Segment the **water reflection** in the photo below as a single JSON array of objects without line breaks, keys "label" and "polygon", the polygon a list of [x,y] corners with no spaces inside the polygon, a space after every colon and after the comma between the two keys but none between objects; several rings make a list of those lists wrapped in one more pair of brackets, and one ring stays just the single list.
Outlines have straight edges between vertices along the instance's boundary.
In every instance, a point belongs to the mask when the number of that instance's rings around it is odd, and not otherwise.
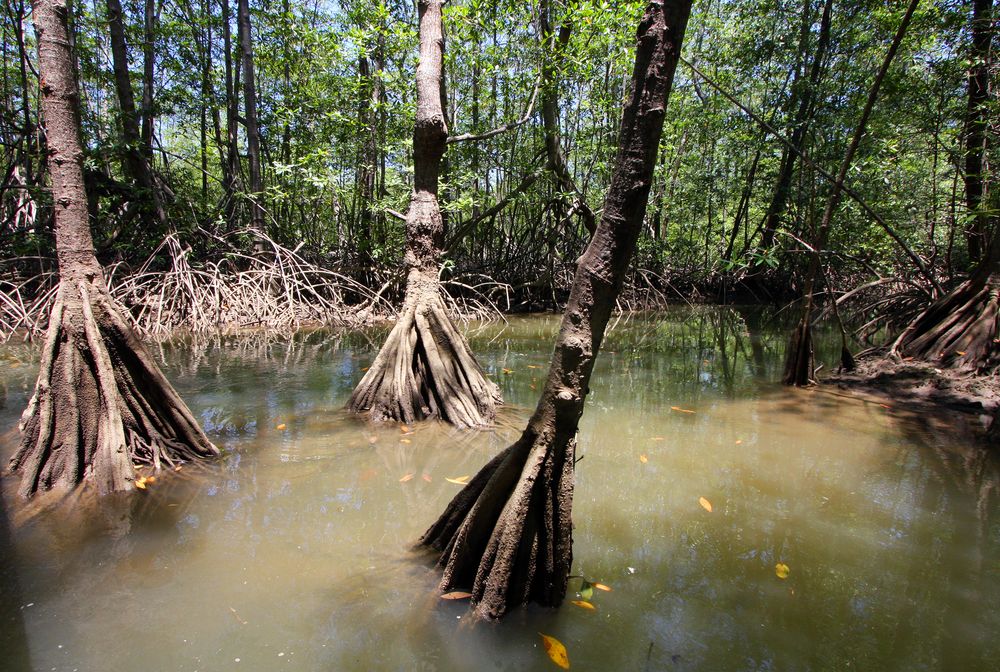
[{"label": "water reflection", "polygon": [[[611,585],[614,591],[593,596],[598,611],[528,609],[516,612],[501,627],[470,623],[463,604],[440,603],[432,593],[438,574],[410,546],[459,488],[445,479],[469,475],[516,436],[538,397],[558,318],[521,318],[475,331],[472,344],[508,401],[493,432],[459,432],[434,424],[371,427],[341,411],[350,391],[376,353],[385,330],[351,334],[303,333],[292,339],[214,339],[164,345],[160,353],[170,375],[225,452],[218,464],[169,474],[141,497],[102,500],[99,514],[77,497],[12,510],[15,554],[2,581],[19,589],[23,626],[13,621],[3,634],[16,644],[27,639],[35,669],[548,670],[537,632],[555,635],[568,646],[574,669],[685,670],[756,669],[992,669],[997,653],[999,579],[996,463],[971,447],[961,426],[823,392],[776,387],[786,333],[766,312],[686,308],[664,316],[633,316],[618,323],[606,339],[581,432],[575,523],[575,572]],[[28,364],[0,373],[7,400],[0,410],[2,459],[13,449],[13,426],[33,374]],[[775,575],[778,561],[791,568],[787,580]],[[25,351],[1,353],[28,363]],[[4,478],[8,499],[15,484]]]}]

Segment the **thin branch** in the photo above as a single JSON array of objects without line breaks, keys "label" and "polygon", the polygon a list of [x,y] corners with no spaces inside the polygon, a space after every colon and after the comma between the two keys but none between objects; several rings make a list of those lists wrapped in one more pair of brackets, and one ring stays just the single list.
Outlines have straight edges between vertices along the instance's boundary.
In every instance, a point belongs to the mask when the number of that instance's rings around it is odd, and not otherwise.
[{"label": "thin branch", "polygon": [[487,132],[479,134],[467,133],[455,136],[452,136],[447,139],[448,144],[467,141],[477,141],[487,139],[514,129],[524,124],[529,120],[533,113],[537,97],[541,87],[542,78],[540,73],[536,79],[532,94],[527,108],[523,116],[518,120],[511,122]]},{"label": "thin branch", "polygon": [[[774,137],[799,157],[801,161],[837,187],[837,178],[814,162],[805,152],[800,150],[788,139],[761,117],[741,102],[732,94],[683,57],[678,59],[727,99],[745,113],[768,133]],[[914,263],[923,275],[938,292],[943,292],[940,284],[916,253],[914,253],[898,234],[878,213],[874,211],[854,189],[843,183],[838,187],[860,206],[865,213],[879,224],[883,229]]]}]

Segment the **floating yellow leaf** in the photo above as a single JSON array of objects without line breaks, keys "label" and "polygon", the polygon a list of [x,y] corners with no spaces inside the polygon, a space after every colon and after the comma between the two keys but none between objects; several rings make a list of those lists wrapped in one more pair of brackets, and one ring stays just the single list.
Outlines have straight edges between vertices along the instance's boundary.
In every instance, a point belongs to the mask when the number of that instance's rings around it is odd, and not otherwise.
[{"label": "floating yellow leaf", "polygon": [[147,484],[151,484],[155,482],[156,481],[156,477],[154,476],[150,476],[145,479]]},{"label": "floating yellow leaf", "polygon": [[404,483],[409,481],[413,479],[415,474],[413,473],[408,473],[399,479],[399,483]]},{"label": "floating yellow leaf", "polygon": [[241,625],[246,625],[249,623],[241,617],[237,611],[233,607],[229,607],[230,611],[236,619]]},{"label": "floating yellow leaf", "polygon": [[566,648],[560,641],[553,637],[540,633],[539,634],[542,638],[544,648],[550,659],[558,666],[564,669],[569,669],[570,665]]},{"label": "floating yellow leaf", "polygon": [[512,374],[515,372],[511,369],[505,368],[502,368],[502,373],[508,375]]},{"label": "floating yellow leaf", "polygon": [[453,591],[448,593],[441,595],[441,599],[448,600],[457,600],[469,598],[473,595],[469,592],[459,591]]},{"label": "floating yellow leaf", "polygon": [[640,462],[644,464],[648,462],[648,456],[644,454],[640,454],[639,458]]},{"label": "floating yellow leaf", "polygon": [[611,592],[613,588],[602,583],[593,583],[593,588],[607,592]]},{"label": "floating yellow leaf", "polygon": [[655,441],[661,441],[665,440],[665,438],[661,436],[655,436],[650,438],[650,440]]},{"label": "floating yellow leaf", "polygon": [[775,573],[778,578],[785,579],[789,576],[790,570],[786,564],[778,562],[775,567]]},{"label": "floating yellow leaf", "polygon": [[453,478],[446,478],[445,480],[451,483],[461,485],[466,485],[470,477],[469,475],[462,476]]},{"label": "floating yellow leaf", "polygon": [[966,351],[956,351],[956,354],[960,356],[962,356],[966,355]]},{"label": "floating yellow leaf", "polygon": [[407,434],[411,432],[411,429],[405,424],[401,424],[400,426],[400,430],[403,434]]},{"label": "floating yellow leaf", "polygon": [[276,429],[279,430],[285,430],[286,428],[286,424],[282,423],[282,424],[277,425]]},{"label": "floating yellow leaf", "polygon": [[147,488],[147,484],[148,480],[147,477],[140,477],[134,481],[134,485],[137,489],[144,490]]},{"label": "floating yellow leaf", "polygon": [[527,368],[532,369],[537,369],[541,367],[534,365],[533,365],[527,365]]},{"label": "floating yellow leaf", "polygon": [[704,497],[699,497],[699,503],[706,511],[710,512],[714,511],[711,502]]},{"label": "floating yellow leaf", "polygon": [[696,412],[693,410],[686,409],[676,406],[671,406],[670,408],[675,411],[683,413],[692,414]]},{"label": "floating yellow leaf", "polygon": [[366,371],[370,368],[368,367],[363,367],[359,370],[362,371]]},{"label": "floating yellow leaf", "polygon": [[530,384],[529,386],[531,390],[536,390],[536,386],[534,384]]},{"label": "floating yellow leaf", "polygon": [[739,439],[735,441],[735,445],[741,445],[743,442],[743,440],[741,439]]},{"label": "floating yellow leaf", "polygon": [[401,440],[400,438],[400,442],[406,444],[411,444],[412,442],[411,440],[406,438],[402,438]]},{"label": "floating yellow leaf", "polygon": [[432,477],[429,474],[425,473],[423,475],[422,473],[422,478],[425,482],[429,482],[428,483],[432,481]]},{"label": "floating yellow leaf", "polygon": [[370,444],[374,444],[378,441],[378,437],[376,435],[368,436],[368,440]]},{"label": "floating yellow leaf", "polygon": [[582,600],[572,600],[571,603],[583,609],[590,611],[596,611],[596,607],[590,602]]}]

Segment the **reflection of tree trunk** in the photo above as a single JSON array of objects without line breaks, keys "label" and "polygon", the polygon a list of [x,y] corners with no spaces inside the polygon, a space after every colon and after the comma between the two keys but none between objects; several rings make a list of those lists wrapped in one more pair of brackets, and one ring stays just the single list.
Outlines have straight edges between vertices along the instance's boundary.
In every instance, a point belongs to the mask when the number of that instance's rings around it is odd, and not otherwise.
[{"label": "reflection of tree trunk", "polygon": [[621,126],[617,156],[602,220],[579,264],[558,337],[547,381],[536,410],[520,438],[486,465],[454,499],[421,539],[421,543],[439,552],[443,573],[440,590],[470,586],[478,614],[499,619],[512,607],[532,600],[549,606],[559,605],[565,596],[572,559],[572,505],[576,435],[593,367],[608,321],[641,230],[649,194],[668,96],[691,3],[651,0],[639,27],[635,67]]},{"label": "reflection of tree trunk", "polygon": [[434,417],[465,427],[482,426],[492,421],[501,398],[499,388],[486,378],[465,339],[452,322],[441,297],[438,270],[444,237],[444,226],[437,198],[440,169],[447,142],[447,128],[441,94],[444,40],[441,17],[441,0],[421,0],[419,5],[420,23],[420,58],[416,73],[417,87],[417,106],[413,145],[414,167],[414,185],[406,220],[406,246],[405,263],[408,269],[406,295],[398,321],[370,368],[353,393],[348,406],[354,412],[368,411],[373,419],[410,421]]},{"label": "reflection of tree trunk", "polygon": [[21,442],[9,466],[21,475],[20,493],[25,496],[59,485],[69,488],[84,480],[93,483],[100,492],[132,489],[138,462],[158,469],[184,460],[217,454],[192,415],[132,331],[111,298],[93,250],[83,179],[78,90],[74,75],[67,28],[68,0],[37,0],[33,17],[39,37],[39,70],[43,81],[42,104],[48,141],[60,282],[56,301],[51,313],[35,391],[21,419]]},{"label": "reflection of tree trunk", "polygon": [[972,47],[970,57],[972,62],[968,76],[968,98],[964,134],[965,138],[965,180],[967,209],[973,219],[966,235],[970,260],[977,263],[982,258],[987,242],[989,215],[982,206],[985,191],[984,182],[984,156],[987,142],[986,135],[988,119],[990,51],[992,38],[992,0],[972,0],[973,13],[971,21]]},{"label": "reflection of tree trunk", "polygon": [[22,611],[24,602],[22,598],[18,574],[18,565],[4,498],[0,495],[0,648],[6,661],[5,668],[12,670],[33,670],[30,662],[28,642]]}]

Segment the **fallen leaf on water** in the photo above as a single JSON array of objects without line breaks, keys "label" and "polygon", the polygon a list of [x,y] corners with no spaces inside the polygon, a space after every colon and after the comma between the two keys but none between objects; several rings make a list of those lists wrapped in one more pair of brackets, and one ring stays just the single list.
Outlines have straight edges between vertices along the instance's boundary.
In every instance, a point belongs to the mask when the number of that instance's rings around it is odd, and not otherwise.
[{"label": "fallen leaf on water", "polygon": [[536,390],[536,386],[533,384],[529,385],[529,386],[531,390]]},{"label": "fallen leaf on water", "polygon": [[650,438],[653,441],[661,441],[665,440],[664,437],[660,436],[655,436]]},{"label": "fallen leaf on water", "polygon": [[884,408],[890,410],[891,410],[891,406],[886,404],[882,404],[880,403],[879,405]]},{"label": "fallen leaf on water", "polygon": [[286,428],[286,424],[282,423],[282,424],[277,425],[276,429],[279,430],[285,430]]},{"label": "fallen leaf on water", "polygon": [[502,373],[508,375],[512,374],[515,372],[511,369],[505,368],[502,368]]},{"label": "fallen leaf on water", "polygon": [[778,578],[785,579],[789,576],[790,570],[786,564],[778,562],[775,567],[775,573]]},{"label": "fallen leaf on water", "polygon": [[177,465],[174,469],[175,472],[179,471],[182,469],[182,465]]},{"label": "fallen leaf on water", "polygon": [[363,367],[359,370],[364,371],[366,371],[370,368],[368,367]]},{"label": "fallen leaf on water", "polygon": [[246,625],[248,622],[241,617],[238,613],[233,607],[229,607],[229,609],[234,616],[237,620],[239,622],[243,625]]},{"label": "fallen leaf on water", "polygon": [[962,356],[966,355],[966,351],[956,351],[956,354],[960,356]]},{"label": "fallen leaf on water", "polygon": [[670,408],[675,411],[683,413],[692,414],[696,412],[693,410],[686,409],[676,406],[671,406]]},{"label": "fallen leaf on water", "polygon": [[457,600],[469,598],[473,595],[469,592],[461,591],[453,591],[448,593],[441,595],[441,599],[448,600]]},{"label": "fallen leaf on water", "polygon": [[741,445],[743,442],[743,440],[741,439],[739,439],[735,441],[735,445]]},{"label": "fallen leaf on water", "polygon": [[411,439],[403,438],[399,440],[401,443],[408,444],[412,443]]},{"label": "fallen leaf on water", "polygon": [[409,481],[413,479],[415,474],[413,473],[408,473],[399,479],[399,483],[404,483]]},{"label": "fallen leaf on water", "polygon": [[411,429],[405,424],[401,424],[400,426],[400,430],[403,434],[407,434],[411,432]]},{"label": "fallen leaf on water", "polygon": [[704,497],[700,497],[698,501],[701,506],[707,511],[711,513],[713,509],[711,502]]},{"label": "fallen leaf on water", "polygon": [[140,477],[134,481],[134,485],[137,489],[144,490],[147,488],[148,477]]},{"label": "fallen leaf on water", "polygon": [[534,365],[533,365],[527,365],[527,368],[532,369],[537,369],[541,367]]},{"label": "fallen leaf on water", "polygon": [[542,638],[544,648],[550,659],[558,666],[564,669],[569,669],[570,665],[566,648],[560,641],[553,637],[540,633],[539,634]]},{"label": "fallen leaf on water", "polygon": [[583,578],[580,590],[578,591],[581,597],[585,600],[590,600],[593,595],[594,585],[585,579]]},{"label": "fallen leaf on water", "polygon": [[370,444],[374,444],[378,441],[378,437],[374,435],[368,437],[368,440]]},{"label": "fallen leaf on water", "polygon": [[648,456],[644,454],[640,454],[639,458],[640,462],[644,464],[648,462]]},{"label": "fallen leaf on water", "polygon": [[602,583],[593,583],[593,588],[606,592],[611,592],[613,588]]},{"label": "fallen leaf on water", "polygon": [[422,478],[425,482],[429,482],[428,483],[432,481],[432,477],[429,474],[425,473],[423,475],[422,473]]},{"label": "fallen leaf on water", "polygon": [[446,478],[445,480],[451,483],[461,485],[466,485],[470,477],[469,475],[462,476],[453,478]]},{"label": "fallen leaf on water", "polygon": [[596,607],[590,602],[582,600],[572,600],[571,603],[583,609],[591,611],[596,611]]}]

